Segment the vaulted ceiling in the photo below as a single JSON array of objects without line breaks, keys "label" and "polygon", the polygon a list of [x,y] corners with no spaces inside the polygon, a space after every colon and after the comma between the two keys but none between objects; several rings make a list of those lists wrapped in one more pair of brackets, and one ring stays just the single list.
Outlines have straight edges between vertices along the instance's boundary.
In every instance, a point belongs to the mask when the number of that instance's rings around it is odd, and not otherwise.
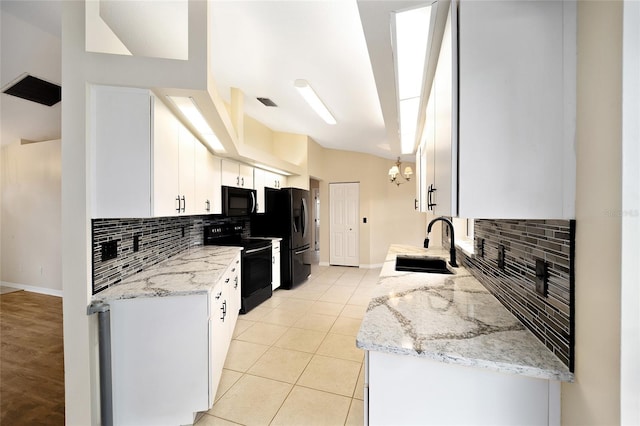
[{"label": "vaulted ceiling", "polygon": [[[222,99],[229,100],[231,87],[239,88],[245,95],[244,105],[245,113],[276,131],[307,134],[324,147],[370,153],[381,157],[394,158],[400,154],[389,17],[390,11],[411,7],[425,2],[399,0],[383,1],[319,1],[211,1],[212,23],[210,30],[210,44],[213,76]],[[28,139],[59,137],[59,104],[52,109],[2,94],[2,122],[3,144],[19,138]],[[0,85],[5,86],[21,70],[54,82],[60,83],[60,58],[40,57],[41,52],[25,52],[20,38],[6,32],[12,28],[2,28],[2,70]],[[29,23],[42,33],[45,39],[60,37],[61,1],[2,0],[0,12],[12,15],[11,21]],[[336,118],[337,124],[328,126],[302,100],[292,84],[297,79],[304,79],[309,82]],[[276,103],[278,107],[265,107],[256,97],[268,97]],[[35,126],[41,130],[28,129]]]}]

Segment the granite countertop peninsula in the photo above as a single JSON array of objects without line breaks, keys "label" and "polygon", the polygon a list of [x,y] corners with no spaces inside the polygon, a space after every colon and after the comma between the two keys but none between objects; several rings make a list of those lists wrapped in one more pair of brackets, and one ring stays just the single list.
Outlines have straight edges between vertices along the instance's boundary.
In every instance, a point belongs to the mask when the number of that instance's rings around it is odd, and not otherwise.
[{"label": "granite countertop peninsula", "polygon": [[356,340],[357,346],[365,350],[420,357],[432,360],[551,380],[572,382],[575,378],[568,368],[463,267],[455,268],[455,275],[395,271],[395,260],[397,255],[434,256],[449,260],[448,251],[429,249],[403,245],[391,245]]},{"label": "granite countertop peninsula", "polygon": [[203,293],[207,293],[217,282],[236,256],[243,249],[239,247],[214,246],[196,246],[148,268],[93,296],[93,302],[107,302],[115,300],[149,297],[176,296]]}]

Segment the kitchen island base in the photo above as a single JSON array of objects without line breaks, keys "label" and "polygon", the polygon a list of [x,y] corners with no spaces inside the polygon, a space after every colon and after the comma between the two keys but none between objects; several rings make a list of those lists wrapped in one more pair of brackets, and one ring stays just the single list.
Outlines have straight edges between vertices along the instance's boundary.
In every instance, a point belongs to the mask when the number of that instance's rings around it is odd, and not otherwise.
[{"label": "kitchen island base", "polygon": [[542,379],[447,363],[422,358],[372,351],[368,351],[365,366],[368,376],[365,390],[368,394],[365,398],[365,417],[370,425],[443,425],[447,424],[526,425],[560,425],[560,381]]}]

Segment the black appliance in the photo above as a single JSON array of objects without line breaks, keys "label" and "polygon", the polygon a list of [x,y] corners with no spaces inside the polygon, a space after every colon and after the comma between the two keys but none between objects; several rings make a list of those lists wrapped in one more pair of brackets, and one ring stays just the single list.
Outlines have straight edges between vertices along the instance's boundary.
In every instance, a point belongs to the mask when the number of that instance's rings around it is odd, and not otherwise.
[{"label": "black appliance", "polygon": [[287,188],[277,189],[265,188],[265,213],[251,216],[251,236],[274,237],[281,237],[281,288],[290,289],[303,282],[310,276],[311,264],[309,259],[310,249],[310,237],[311,225],[309,221],[309,191],[297,188]]},{"label": "black appliance", "polygon": [[228,217],[248,216],[256,212],[257,204],[256,191],[252,189],[238,188],[236,187],[222,186],[222,214]]},{"label": "black appliance", "polygon": [[243,226],[239,224],[219,224],[217,225],[209,225],[204,227],[204,245],[236,246],[243,247],[241,258],[241,314],[246,313],[272,296],[272,244],[270,240],[255,238],[242,238]]}]

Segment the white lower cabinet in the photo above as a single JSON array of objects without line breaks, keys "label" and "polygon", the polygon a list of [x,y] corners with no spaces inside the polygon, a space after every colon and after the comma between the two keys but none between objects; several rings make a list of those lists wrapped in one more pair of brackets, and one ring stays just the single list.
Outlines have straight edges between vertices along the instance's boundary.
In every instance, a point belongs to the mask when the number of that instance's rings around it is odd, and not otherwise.
[{"label": "white lower cabinet", "polygon": [[196,413],[210,409],[213,403],[237,318],[240,305],[240,259],[238,255],[210,293],[206,294],[128,299],[111,301],[111,339],[113,394],[113,416],[115,425],[180,425],[193,423]]},{"label": "white lower cabinet", "polygon": [[370,425],[431,425],[454,424],[518,425],[560,425],[560,382],[447,363],[416,357],[369,351],[366,358],[365,373],[365,417]]},{"label": "white lower cabinet", "polygon": [[281,284],[281,266],[280,261],[281,257],[280,246],[281,245],[279,240],[272,240],[272,290],[279,288]]}]

